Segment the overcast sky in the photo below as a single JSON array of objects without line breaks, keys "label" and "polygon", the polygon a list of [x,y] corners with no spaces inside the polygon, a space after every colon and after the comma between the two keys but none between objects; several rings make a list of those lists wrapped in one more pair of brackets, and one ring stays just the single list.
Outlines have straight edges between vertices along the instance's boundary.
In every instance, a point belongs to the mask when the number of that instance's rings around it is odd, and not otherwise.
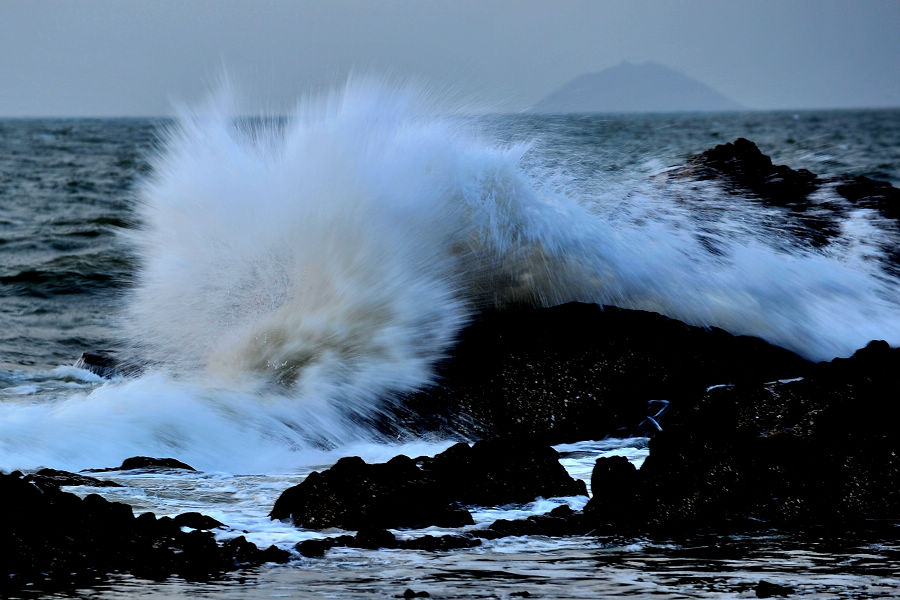
[{"label": "overcast sky", "polygon": [[756,109],[876,106],[900,106],[900,0],[755,0],[617,1],[400,1],[158,0],[86,1],[1,0],[0,5],[0,115],[170,115],[173,102],[192,102],[204,96],[225,69],[243,92],[247,110],[281,110],[303,94],[343,80],[349,72],[384,74],[450,89],[485,110],[521,111],[578,74],[598,71],[624,61],[654,60],[698,79],[744,105]]}]

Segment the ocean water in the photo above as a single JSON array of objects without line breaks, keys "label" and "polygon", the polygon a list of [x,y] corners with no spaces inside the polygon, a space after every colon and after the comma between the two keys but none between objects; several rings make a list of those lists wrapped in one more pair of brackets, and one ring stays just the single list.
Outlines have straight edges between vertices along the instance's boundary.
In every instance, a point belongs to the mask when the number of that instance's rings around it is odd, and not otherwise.
[{"label": "ocean water", "polygon": [[[689,115],[436,115],[416,92],[362,82],[300,105],[294,114],[276,118],[234,118],[222,100],[170,120],[0,120],[0,469],[112,467],[132,455],[173,456],[201,470],[195,474],[111,474],[128,487],[102,494],[163,515],[199,509],[231,526],[223,538],[243,532],[254,542],[288,547],[320,533],[299,530],[264,517],[279,493],[312,471],[353,453],[371,460],[436,453],[454,442],[437,432],[427,439],[386,440],[360,425],[403,393],[433,383],[432,363],[447,353],[465,322],[484,307],[524,301],[543,306],[577,300],[653,310],[693,323],[762,337],[818,361],[848,355],[873,338],[900,344],[900,283],[889,255],[900,238],[897,224],[867,209],[848,208],[828,245],[809,244],[795,215],[710,183],[686,181],[669,175],[692,154],[741,136],[754,140],[774,161],[827,176],[864,175],[900,184],[900,111],[773,112]],[[816,540],[775,534],[758,539],[732,538],[662,541],[581,538],[496,540],[476,549],[447,553],[335,550],[325,558],[254,570],[211,584],[154,583],[118,578],[84,596],[383,597],[422,587],[436,597],[505,597],[522,590],[539,597],[656,596],[679,598],[749,596],[759,579],[775,580],[817,597],[891,597],[899,592],[897,546],[892,540]],[[646,439],[589,441],[561,448],[567,469],[586,481],[596,457],[620,453],[639,463],[646,454]],[[112,349],[140,368],[140,373],[107,381],[72,365],[83,350]],[[562,503],[579,508],[587,498],[563,498],[475,512],[478,523],[547,511]],[[825,188],[812,197],[819,204],[843,202]]]}]

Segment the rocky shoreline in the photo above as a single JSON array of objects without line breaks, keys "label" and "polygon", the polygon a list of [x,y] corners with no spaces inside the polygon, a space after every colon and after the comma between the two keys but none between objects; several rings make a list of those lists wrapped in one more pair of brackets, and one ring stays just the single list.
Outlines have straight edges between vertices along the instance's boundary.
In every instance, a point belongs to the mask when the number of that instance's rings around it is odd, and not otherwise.
[{"label": "rocky shoreline", "polygon": [[[893,528],[900,522],[900,435],[896,426],[900,415],[900,350],[875,340],[849,358],[816,364],[761,340],[688,325],[656,314],[579,303],[544,309],[519,307],[484,313],[465,330],[452,356],[439,366],[440,384],[395,403],[375,426],[388,437],[438,431],[481,442],[456,445],[432,458],[399,456],[381,465],[350,456],[282,493],[270,516],[307,529],[340,528],[357,534],[301,542],[292,554],[273,546],[263,550],[241,537],[218,543],[211,531],[223,525],[198,513],[158,518],[150,512],[136,517],[130,507],[92,494],[81,498],[60,488],[72,485],[116,485],[90,476],[46,469],[33,474],[0,474],[0,491],[7,505],[0,518],[0,542],[7,567],[0,590],[7,593],[33,583],[42,589],[91,585],[113,571],[158,580],[174,574],[189,580],[205,579],[248,566],[321,556],[335,546],[437,550],[473,547],[485,540],[514,535],[638,535],[661,536],[789,530]],[[783,208],[813,245],[827,244],[844,205],[808,200],[817,189],[832,188],[852,206],[871,208],[889,219],[900,219],[900,189],[862,177],[827,179],[774,164],[748,140],[738,140],[696,156],[669,177],[719,180],[753,192],[757,201]],[[587,494],[584,484],[569,477],[548,444],[637,434],[651,436],[650,455],[639,470],[623,458],[598,459],[591,478],[592,497],[582,512],[563,506],[547,514],[448,535],[398,539],[389,528],[460,527],[473,523],[466,506],[497,506],[542,497]],[[191,469],[178,461],[137,457],[113,468],[92,470],[93,474],[130,469]],[[78,364],[105,377],[118,372],[113,357],[86,353]]]}]

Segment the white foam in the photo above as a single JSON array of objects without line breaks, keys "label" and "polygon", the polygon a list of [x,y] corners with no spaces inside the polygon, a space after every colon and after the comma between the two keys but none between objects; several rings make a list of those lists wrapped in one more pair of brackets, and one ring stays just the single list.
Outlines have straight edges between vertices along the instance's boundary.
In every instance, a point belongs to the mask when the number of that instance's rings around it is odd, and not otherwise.
[{"label": "white foam", "polygon": [[[879,243],[865,241],[872,224],[856,212],[844,228],[840,253],[794,248],[752,208],[719,196],[714,186],[694,188],[658,181],[585,197],[578,189],[558,190],[565,177],[551,175],[538,185],[522,166],[527,147],[497,147],[469,132],[462,119],[430,117],[420,94],[356,80],[332,95],[302,104],[286,122],[254,126],[232,119],[224,102],[184,114],[170,133],[138,195],[141,228],[123,233],[141,262],[122,322],[132,353],[147,370],[140,378],[100,385],[87,372],[61,371],[51,402],[38,407],[29,402],[0,407],[0,462],[13,466],[91,467],[114,464],[132,454],[171,455],[204,469],[244,472],[310,463],[310,454],[372,439],[367,425],[394,396],[432,382],[434,362],[447,354],[466,320],[481,307],[517,300],[547,306],[574,299],[656,311],[694,324],[719,326],[736,333],[757,335],[817,360],[847,355],[874,337],[900,343],[899,286],[870,259]],[[714,221],[695,214],[697,204],[679,202],[685,193],[710,194],[702,200],[726,215]],[[97,389],[72,394],[65,386]]]}]

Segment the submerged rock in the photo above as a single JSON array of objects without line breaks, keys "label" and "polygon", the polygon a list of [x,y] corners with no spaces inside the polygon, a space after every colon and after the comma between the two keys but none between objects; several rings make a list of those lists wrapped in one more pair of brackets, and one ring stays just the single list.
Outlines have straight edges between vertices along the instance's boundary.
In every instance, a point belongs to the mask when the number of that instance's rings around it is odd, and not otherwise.
[{"label": "submerged rock", "polygon": [[[40,589],[93,583],[113,571],[154,579],[163,579],[176,574],[187,579],[204,579],[239,568],[242,564],[260,564],[267,561],[287,561],[289,554],[274,547],[263,551],[241,538],[218,545],[211,533],[197,530],[185,533],[180,529],[186,521],[164,517],[157,519],[151,512],[135,517],[129,505],[107,501],[94,493],[83,498],[60,490],[57,485],[14,473],[0,475],[0,493],[5,507],[0,514],[0,547],[14,551],[4,552],[4,559],[0,564],[0,594],[37,584]],[[214,521],[205,516],[204,526]]]},{"label": "submerged rock", "polygon": [[414,460],[402,455],[381,464],[367,464],[359,457],[342,458],[331,469],[310,474],[302,483],[287,490],[278,498],[270,514],[272,519],[290,519],[298,527],[317,529],[336,527],[351,530],[406,527],[419,528],[430,526],[456,527],[473,523],[471,516],[461,504],[491,506],[530,501],[539,496],[547,497],[587,494],[584,484],[571,478],[559,463],[556,451],[549,447],[509,440],[478,441],[471,447],[461,442],[432,458],[425,457]]},{"label": "submerged rock", "polygon": [[84,369],[104,378],[109,378],[121,376],[129,376],[139,374],[141,370],[139,366],[123,360],[112,350],[98,350],[90,352],[83,352],[73,365],[74,367]]},{"label": "submerged rock", "polygon": [[108,378],[118,375],[118,361],[110,351],[105,351],[101,350],[92,352],[83,352],[73,365],[77,368],[85,369],[101,377]]},{"label": "submerged rock", "polygon": [[795,593],[795,589],[791,587],[773,583],[761,579],[754,589],[757,598],[763,598],[782,597],[791,595]]},{"label": "submerged rock", "polygon": [[119,484],[112,481],[99,479],[65,471],[46,468],[40,470],[33,474],[26,476],[27,479],[33,480],[41,484],[47,484],[57,486],[81,486],[104,487],[123,487]]},{"label": "submerged rock", "polygon": [[440,366],[438,385],[405,399],[394,415],[400,429],[452,431],[474,437],[519,437],[555,443],[638,433],[645,419],[659,411],[656,400],[676,401],[697,396],[712,384],[761,381],[801,375],[812,365],[797,355],[756,338],[735,336],[719,329],[694,327],[654,313],[575,303],[548,308],[514,308],[484,313],[464,330],[450,358]]},{"label": "submerged rock", "polygon": [[434,552],[476,547],[482,544],[481,540],[469,535],[449,535],[435,536],[427,535],[409,539],[397,539],[395,535],[385,529],[374,529],[370,528],[361,530],[354,536],[345,535],[320,539],[306,540],[297,544],[294,549],[303,556],[314,558],[323,556],[327,550],[337,547],[345,547],[365,549],[404,549]]},{"label": "submerged rock", "polygon": [[[766,205],[785,208],[781,229],[791,232],[796,239],[807,241],[816,247],[828,244],[841,232],[841,222],[852,208],[866,208],[876,211],[888,219],[900,221],[900,190],[885,181],[873,180],[864,176],[821,177],[805,169],[793,169],[785,165],[776,165],[750,140],[739,138],[732,142],[720,145],[689,158],[685,165],[667,172],[669,177],[724,183],[729,188],[751,193],[751,198]],[[811,198],[812,193],[829,189],[835,190],[831,199]],[[900,255],[888,253],[894,263],[900,262]]]},{"label": "submerged rock", "polygon": [[98,473],[103,472],[133,470],[144,470],[177,469],[192,471],[197,471],[193,467],[173,458],[157,458],[141,456],[126,458],[122,464],[117,467],[112,467],[96,469],[87,469],[82,472]]},{"label": "submerged rock", "polygon": [[900,190],[892,186],[889,182],[874,180],[863,176],[841,178],[835,181],[836,185],[835,189],[842,196],[855,205],[876,210],[886,217],[900,220]]},{"label": "submerged rock", "polygon": [[821,182],[817,175],[805,169],[795,170],[785,165],[775,165],[770,158],[761,152],[754,142],[743,138],[739,138],[732,142],[716,146],[690,158],[684,167],[675,172],[681,176],[687,176],[699,180],[718,179],[725,178],[731,183],[753,192],[774,205],[788,205],[804,201],[808,195],[817,189]]}]

